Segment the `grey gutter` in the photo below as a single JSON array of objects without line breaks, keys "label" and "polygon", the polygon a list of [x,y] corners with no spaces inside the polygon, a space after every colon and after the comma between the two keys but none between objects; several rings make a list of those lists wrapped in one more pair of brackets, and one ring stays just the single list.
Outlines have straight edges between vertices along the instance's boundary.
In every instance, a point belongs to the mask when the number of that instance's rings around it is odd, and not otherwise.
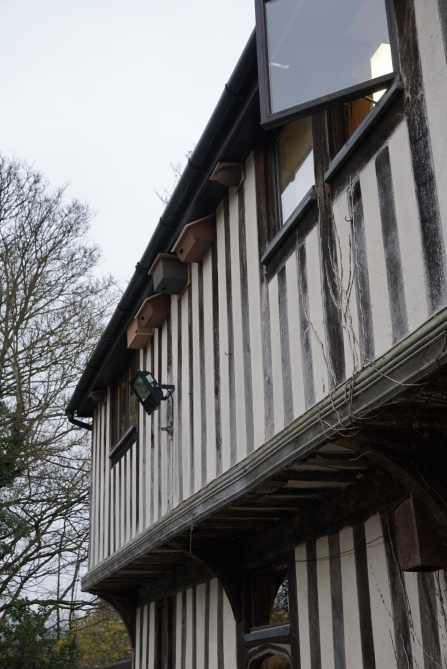
[{"label": "grey gutter", "polygon": [[74,416],[111,351],[114,344],[136,310],[137,303],[152,280],[147,274],[158,253],[162,251],[169,242],[172,234],[188,207],[188,203],[195,198],[204,184],[209,179],[208,172],[216,166],[210,164],[210,160],[215,158],[216,147],[220,145],[225,137],[238,109],[244,102],[252,77],[252,69],[256,61],[256,37],[253,31],[206,127],[194,151],[191,156],[142,257],[137,265],[134,273],[117,307],[93,352],[66,408],[65,413],[72,424],[91,430],[91,425],[77,420]]}]

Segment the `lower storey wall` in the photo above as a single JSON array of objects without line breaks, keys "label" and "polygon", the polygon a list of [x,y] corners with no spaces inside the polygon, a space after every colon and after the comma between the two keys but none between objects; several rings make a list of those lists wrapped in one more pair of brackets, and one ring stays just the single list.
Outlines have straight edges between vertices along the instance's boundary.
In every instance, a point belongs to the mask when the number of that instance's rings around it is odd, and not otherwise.
[{"label": "lower storey wall", "polygon": [[364,524],[346,528],[338,533],[297,547],[295,551],[299,642],[298,654],[301,661],[301,669],[432,669],[447,667],[447,596],[445,572],[423,573],[402,573],[399,568],[395,549],[389,538],[387,517],[374,516]]},{"label": "lower storey wall", "polygon": [[[436,669],[447,667],[447,596],[445,572],[423,573],[401,573],[394,546],[390,539],[387,517],[376,515],[364,523],[343,529],[338,533],[298,546],[295,550],[295,578],[289,578],[290,587],[296,588],[296,597],[290,592],[292,634],[290,644],[283,647],[294,669]],[[219,582],[215,579],[180,593],[173,598],[172,625],[167,643],[170,648],[168,661],[161,661],[161,645],[159,628],[160,606],[153,602],[137,610],[137,639],[135,653],[135,669],[234,669],[249,656],[259,655],[255,649],[242,648],[237,654],[236,625],[228,599]],[[258,648],[262,655],[262,642]]]},{"label": "lower storey wall", "polygon": [[[171,668],[176,669],[236,669],[236,626],[228,599],[217,579],[179,593],[174,597],[173,608],[173,629],[169,641],[172,653]],[[157,647],[159,616],[159,610],[156,603],[153,602],[137,609],[137,636],[135,654],[135,669],[166,669],[157,657],[161,650]]]}]

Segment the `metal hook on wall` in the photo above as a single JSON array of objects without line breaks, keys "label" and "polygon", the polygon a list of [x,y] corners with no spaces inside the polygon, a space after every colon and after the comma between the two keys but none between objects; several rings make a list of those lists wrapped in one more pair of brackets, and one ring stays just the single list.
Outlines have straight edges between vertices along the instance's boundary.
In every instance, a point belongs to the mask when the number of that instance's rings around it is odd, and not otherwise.
[{"label": "metal hook on wall", "polygon": [[167,432],[169,436],[172,436],[173,434],[173,425],[172,420],[167,427],[161,427],[160,430],[163,431]]}]

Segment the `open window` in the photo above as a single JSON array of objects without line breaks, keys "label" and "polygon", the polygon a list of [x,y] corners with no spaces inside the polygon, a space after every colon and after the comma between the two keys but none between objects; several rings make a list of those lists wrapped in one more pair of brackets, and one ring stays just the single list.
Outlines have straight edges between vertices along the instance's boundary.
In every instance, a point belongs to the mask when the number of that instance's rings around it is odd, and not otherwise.
[{"label": "open window", "polygon": [[281,565],[273,568],[252,574],[250,582],[251,600],[251,630],[278,625],[284,625],[289,623],[289,600],[288,571],[286,565]]},{"label": "open window", "polygon": [[294,212],[315,183],[311,118],[307,117],[288,124],[283,130],[276,141],[275,148],[276,177],[281,224],[284,225]]},{"label": "open window", "polygon": [[375,96],[388,87],[397,74],[397,56],[393,38],[388,0],[256,0],[259,74],[263,125],[271,125],[283,122],[288,118],[302,116],[369,95],[375,101]]},{"label": "open window", "polygon": [[265,134],[263,149],[257,153],[257,168],[265,184],[266,201],[257,203],[260,209],[265,204],[266,217],[258,219],[265,225],[264,231],[266,246],[261,257],[261,262],[266,265],[290,235],[305,218],[316,201],[313,130],[311,117],[303,117]]}]

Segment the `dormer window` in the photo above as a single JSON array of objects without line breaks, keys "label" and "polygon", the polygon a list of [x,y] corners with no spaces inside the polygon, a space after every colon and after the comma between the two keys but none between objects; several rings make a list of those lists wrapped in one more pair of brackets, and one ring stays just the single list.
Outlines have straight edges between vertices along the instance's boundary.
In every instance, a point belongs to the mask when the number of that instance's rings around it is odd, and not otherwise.
[{"label": "dormer window", "polygon": [[279,122],[290,116],[304,115],[369,94],[375,100],[395,77],[396,67],[390,35],[389,18],[386,0],[256,0],[261,97],[264,124]]}]

